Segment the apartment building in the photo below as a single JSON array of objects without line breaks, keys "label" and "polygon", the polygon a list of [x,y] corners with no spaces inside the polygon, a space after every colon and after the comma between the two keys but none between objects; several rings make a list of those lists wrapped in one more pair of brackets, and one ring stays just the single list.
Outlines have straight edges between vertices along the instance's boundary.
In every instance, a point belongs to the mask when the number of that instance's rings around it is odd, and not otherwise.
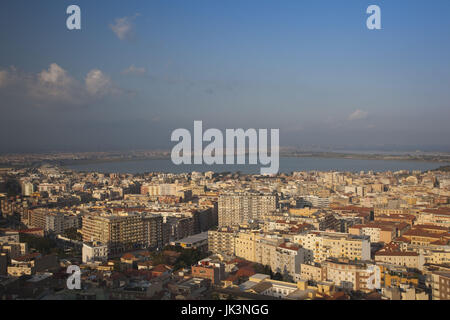
[{"label": "apartment building", "polygon": [[303,198],[305,204],[308,205],[318,208],[322,208],[329,207],[330,202],[330,198],[326,197],[320,197],[313,195],[308,195]]},{"label": "apartment building", "polygon": [[165,245],[163,233],[163,216],[156,214],[146,214],[143,218],[144,237],[144,241],[147,247],[152,248],[161,248]]},{"label": "apartment building", "polygon": [[326,279],[326,271],[327,271],[326,267],[320,264],[314,263],[302,263],[300,267],[300,275],[301,279],[306,280],[321,281],[325,281]]},{"label": "apartment building", "polygon": [[386,206],[377,206],[374,208],[374,212],[375,216],[382,215],[396,215],[409,214],[410,212],[410,210],[406,208],[400,208],[394,207],[396,208],[390,208]]},{"label": "apartment building", "polygon": [[160,184],[145,184],[141,186],[141,194],[143,195],[154,196],[178,196],[183,197],[184,195],[183,190],[184,192],[184,186],[177,184],[173,183],[164,183]]},{"label": "apartment building", "polygon": [[0,253],[4,253],[8,255],[9,258],[15,258],[24,255],[28,253],[28,243],[21,243],[19,237],[19,232],[13,231],[0,231]]},{"label": "apartment building", "polygon": [[233,193],[229,194],[224,194],[218,197],[218,217],[219,227],[237,225],[242,223],[246,223],[251,220],[256,220],[261,219],[276,210],[278,202],[277,196],[272,194],[252,193]]},{"label": "apartment building", "polygon": [[448,208],[441,208],[437,209],[426,209],[420,212],[419,215],[417,222],[419,224],[426,224],[445,227],[449,228],[450,226],[450,209]]},{"label": "apartment building", "polygon": [[25,275],[33,275],[38,272],[49,271],[55,271],[59,269],[58,259],[56,255],[46,255],[44,256],[39,253],[30,254],[12,259],[10,264],[7,269],[8,275],[15,277],[19,277]]},{"label": "apartment building", "polygon": [[294,279],[300,275],[300,267],[302,263],[304,263],[305,258],[304,255],[304,249],[298,245],[293,243],[286,242],[277,246],[275,250],[275,255],[269,265],[270,265],[273,272],[277,272],[285,276],[290,276]]},{"label": "apartment building", "polygon": [[83,216],[82,233],[84,242],[98,241],[108,245],[110,252],[114,254],[133,249],[141,248],[146,246],[146,240],[144,236],[144,224],[142,215],[134,213],[124,213],[126,214],[114,215],[105,215],[87,214]]},{"label": "apartment building", "polygon": [[431,278],[432,298],[434,300],[450,300],[450,272],[446,271],[435,271],[431,273]]},{"label": "apartment building", "polygon": [[375,261],[379,263],[386,263],[403,266],[410,268],[413,268],[421,270],[424,264],[424,256],[416,252],[389,251],[384,251],[382,250],[375,253]]},{"label": "apartment building", "polygon": [[208,231],[208,246],[209,250],[213,253],[219,253],[229,255],[235,255],[235,232],[229,228],[225,227],[218,230],[212,230]]},{"label": "apartment building", "polygon": [[195,234],[195,222],[193,217],[185,215],[177,215],[175,216],[169,215],[165,217],[165,221],[166,227],[165,231],[168,232],[168,236],[170,241],[175,241]]},{"label": "apartment building", "polygon": [[373,290],[369,287],[370,276],[374,273],[368,268],[375,265],[369,263],[352,261],[347,259],[328,259],[323,263],[326,268],[326,275],[327,281],[333,282],[338,287],[346,290],[350,290],[366,292],[369,292]]},{"label": "apartment building", "polygon": [[50,233],[48,232],[59,234],[63,233],[65,230],[73,228],[79,228],[81,220],[79,216],[75,215],[67,214],[58,211],[40,208],[36,209],[30,210],[27,216],[27,225],[31,227],[43,229],[45,232]]},{"label": "apartment building", "polygon": [[83,245],[82,252],[82,262],[85,263],[104,262],[107,260],[108,256],[108,246],[97,241],[97,242],[88,243],[84,243]]},{"label": "apartment building", "polygon": [[212,262],[205,259],[198,262],[198,264],[191,267],[192,276],[196,278],[201,278],[210,280],[212,284],[218,285],[222,282],[220,281],[225,279],[225,267],[223,263]]},{"label": "apartment building", "polygon": [[305,252],[303,248],[297,244],[286,242],[277,236],[270,236],[259,231],[247,231],[235,232],[228,228],[223,228],[216,231],[208,231],[208,238],[209,250],[214,253],[234,255],[243,259],[265,265],[270,266],[273,272],[278,272],[281,274],[293,277],[298,277],[300,273],[300,264],[304,262],[305,258]]},{"label": "apartment building", "polygon": [[370,237],[370,243],[377,243],[381,242],[385,243],[389,243],[396,237],[397,233],[397,228],[393,225],[384,224],[380,223],[368,223],[370,224],[358,225],[352,226],[348,228],[348,233],[355,235],[366,235]]},{"label": "apartment building", "polygon": [[450,232],[446,231],[437,232],[436,230],[431,230],[428,228],[424,228],[424,226],[413,227],[413,229],[409,230],[402,235],[402,238],[408,241],[412,245],[422,246],[437,245],[448,245],[450,242]]},{"label": "apartment building", "polygon": [[391,222],[406,223],[411,226],[415,223],[416,217],[415,215],[407,214],[375,214],[374,218],[375,222]]},{"label": "apartment building", "polygon": [[313,299],[316,297],[332,296],[335,292],[334,284],[330,282],[320,282],[315,286],[309,285],[307,281],[301,280],[295,283],[273,280],[267,275],[261,274],[257,274],[250,276],[248,281],[240,285],[239,290],[255,294],[278,298],[293,300],[298,300]]},{"label": "apartment building", "polygon": [[420,251],[424,252],[424,263],[427,264],[437,264],[439,265],[450,264],[450,247],[448,247],[444,250],[445,249],[423,249]]},{"label": "apartment building", "polygon": [[340,222],[335,217],[333,213],[319,209],[302,208],[304,209],[290,209],[289,212],[290,215],[295,221],[305,223],[313,226],[315,230],[325,231],[328,230],[332,230],[337,231],[340,227]]},{"label": "apartment building", "polygon": [[62,183],[40,183],[37,188],[38,192],[45,192],[52,193],[63,192],[67,190],[67,185]]},{"label": "apartment building", "polygon": [[347,258],[351,260],[370,260],[370,240],[369,236],[361,236],[342,233],[311,231],[311,232],[300,234],[294,236],[294,242],[298,243],[306,250],[305,255],[305,261],[320,263],[328,258]]},{"label": "apartment building", "polygon": [[256,261],[256,255],[257,239],[261,238],[259,232],[239,232],[235,239],[235,255],[246,260],[251,261]]}]

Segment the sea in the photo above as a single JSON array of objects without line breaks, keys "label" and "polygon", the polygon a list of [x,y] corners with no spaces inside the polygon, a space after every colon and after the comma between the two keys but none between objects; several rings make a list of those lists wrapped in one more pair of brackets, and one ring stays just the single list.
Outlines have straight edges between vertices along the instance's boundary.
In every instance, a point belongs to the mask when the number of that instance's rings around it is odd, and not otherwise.
[{"label": "sea", "polygon": [[[399,160],[378,160],[356,159],[334,158],[308,157],[286,157],[280,159],[279,173],[290,173],[298,171],[314,171],[367,172],[369,171],[380,172],[406,170],[411,171],[419,170],[424,171],[435,169],[441,166],[449,165],[449,163]],[[79,172],[121,173],[133,173],[131,174],[152,172],[173,173],[202,172],[212,171],[218,173],[228,172],[233,173],[240,172],[244,174],[259,174],[262,165],[174,165],[170,159],[146,159],[148,160],[105,162],[97,162],[67,165],[66,168]]]}]

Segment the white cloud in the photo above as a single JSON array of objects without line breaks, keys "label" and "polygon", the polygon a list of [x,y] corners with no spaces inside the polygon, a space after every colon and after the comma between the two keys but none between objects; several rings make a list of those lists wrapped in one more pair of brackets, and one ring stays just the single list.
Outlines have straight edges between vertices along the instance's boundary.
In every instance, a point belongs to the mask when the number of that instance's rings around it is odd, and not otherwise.
[{"label": "white cloud", "polygon": [[19,76],[17,70],[14,66],[12,66],[8,69],[2,70],[0,70],[0,88],[9,86],[14,84],[19,80]]},{"label": "white cloud", "polygon": [[59,85],[63,85],[67,84],[71,82],[71,78],[67,75],[67,72],[58,65],[56,63],[52,63],[54,64],[51,64],[48,70],[43,70],[39,75],[39,80],[44,83],[54,84]]},{"label": "white cloud", "polygon": [[79,98],[79,85],[75,79],[70,76],[64,69],[55,63],[50,65],[48,69],[40,72],[37,77],[28,81],[29,93],[35,98],[46,100],[53,100],[76,103]]},{"label": "white cloud", "polygon": [[89,94],[94,95],[104,95],[112,90],[113,86],[111,81],[109,77],[104,74],[101,70],[95,69],[90,71],[87,75],[85,79],[86,90],[87,90]]},{"label": "white cloud", "polygon": [[129,39],[133,34],[134,25],[133,24],[134,19],[138,16],[140,15],[138,14],[135,15],[130,17],[124,17],[115,19],[114,23],[110,25],[111,30],[115,33],[117,37],[121,40]]},{"label": "white cloud", "polygon": [[8,94],[19,99],[25,99],[29,105],[43,106],[80,105],[87,104],[91,98],[102,97],[109,93],[113,94],[125,92],[115,87],[110,78],[98,69],[91,70],[84,79],[84,83],[74,78],[64,69],[56,63],[52,63],[48,68],[36,74],[19,72],[13,67],[6,70],[0,70],[0,90],[7,90]]},{"label": "white cloud", "polygon": [[123,73],[122,74],[140,75],[143,75],[147,73],[147,72],[146,68],[142,67],[137,67],[133,65],[132,65],[121,72]]},{"label": "white cloud", "polygon": [[368,115],[368,112],[363,110],[358,109],[349,115],[348,120],[352,121],[366,119]]},{"label": "white cloud", "polygon": [[8,82],[8,72],[5,70],[1,70],[0,73],[0,88],[6,86]]}]

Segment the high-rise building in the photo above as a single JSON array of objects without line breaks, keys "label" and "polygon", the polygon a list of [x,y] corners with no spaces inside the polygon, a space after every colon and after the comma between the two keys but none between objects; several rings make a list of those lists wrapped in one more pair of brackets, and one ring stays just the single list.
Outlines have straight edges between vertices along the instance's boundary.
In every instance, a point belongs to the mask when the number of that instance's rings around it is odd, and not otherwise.
[{"label": "high-rise building", "polygon": [[127,214],[113,215],[86,214],[83,218],[82,229],[83,241],[85,242],[100,241],[108,246],[110,253],[115,254],[128,250],[141,248],[146,246],[146,240],[144,236],[144,220],[141,214],[133,213],[125,213]]},{"label": "high-rise building", "polygon": [[31,195],[34,191],[34,186],[31,182],[25,181],[23,182],[22,183],[22,195],[25,196],[31,196]]},{"label": "high-rise building", "polygon": [[163,216],[156,214],[146,214],[143,219],[144,231],[144,240],[147,247],[152,248],[161,248],[164,246],[163,227]]},{"label": "high-rise building", "polygon": [[234,193],[232,194],[225,194],[220,196],[218,200],[218,207],[219,227],[230,226],[245,223],[251,220],[256,220],[260,219],[276,210],[278,201],[276,195],[255,193]]}]

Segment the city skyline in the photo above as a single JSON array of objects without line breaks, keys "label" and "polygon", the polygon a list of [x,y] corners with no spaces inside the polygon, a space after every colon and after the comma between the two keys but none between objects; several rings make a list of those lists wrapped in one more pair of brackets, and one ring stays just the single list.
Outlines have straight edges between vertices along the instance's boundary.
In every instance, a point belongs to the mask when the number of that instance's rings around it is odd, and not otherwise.
[{"label": "city skyline", "polygon": [[202,120],[207,128],[280,128],[280,146],[313,146],[332,149],[450,151],[448,137],[450,66],[449,21],[446,17],[450,3],[436,0],[431,7],[426,1],[375,1],[382,11],[382,30],[366,29],[366,8],[373,3],[369,1],[332,2],[328,1],[303,2],[285,1],[281,4],[268,1],[228,2],[197,1],[193,3],[178,1],[113,1],[103,2],[77,1],[82,13],[82,30],[68,31],[65,25],[66,9],[73,2],[65,1],[52,2],[4,1],[0,6],[0,44],[0,113],[1,152],[95,151],[145,149],[171,149],[170,133],[177,128],[190,128],[194,120]]},{"label": "city skyline", "polygon": [[[449,0],[282,0],[96,0],[2,0],[0,6],[0,302],[8,308],[8,302],[100,300],[113,302],[113,313],[120,309],[130,318],[130,308],[116,308],[121,301],[139,300],[151,318],[156,310],[168,318],[286,318],[289,310],[299,316],[307,305],[315,313],[332,320],[341,309],[329,301],[340,301],[347,312],[356,301],[378,301],[384,317],[395,301],[419,301],[410,308],[396,307],[400,317],[416,310],[421,301],[450,300],[450,28]],[[22,308],[32,316],[65,316],[54,309]]]}]

